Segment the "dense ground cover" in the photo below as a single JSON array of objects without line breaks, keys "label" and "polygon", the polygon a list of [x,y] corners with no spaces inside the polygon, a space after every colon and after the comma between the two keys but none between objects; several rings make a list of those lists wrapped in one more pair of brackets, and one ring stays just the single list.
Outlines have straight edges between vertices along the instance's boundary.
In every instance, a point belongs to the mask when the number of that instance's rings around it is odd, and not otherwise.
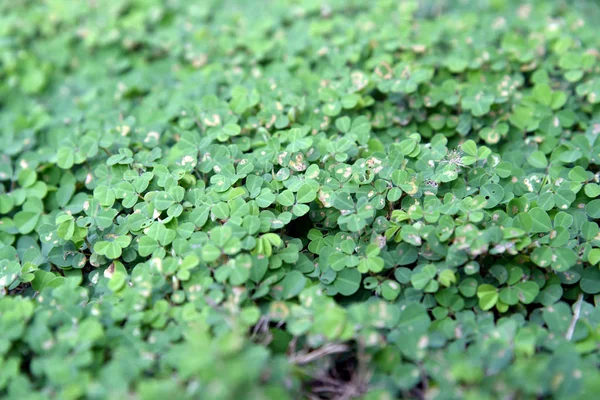
[{"label": "dense ground cover", "polygon": [[600,226],[600,120],[599,13],[594,1],[327,1],[223,1],[145,0],[31,1],[0,2],[0,397],[17,399],[312,398],[394,398],[469,399],[596,398],[600,391]]}]

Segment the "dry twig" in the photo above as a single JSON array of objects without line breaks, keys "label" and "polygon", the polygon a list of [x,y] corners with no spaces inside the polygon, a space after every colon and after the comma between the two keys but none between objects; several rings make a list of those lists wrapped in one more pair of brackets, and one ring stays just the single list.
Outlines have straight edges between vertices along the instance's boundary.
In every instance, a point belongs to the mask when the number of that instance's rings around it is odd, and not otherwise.
[{"label": "dry twig", "polygon": [[341,344],[327,344],[316,350],[307,353],[305,352],[300,352],[293,354],[289,357],[290,362],[294,364],[301,365],[307,364],[325,356],[333,354],[346,352],[348,350],[348,346]]},{"label": "dry twig", "polygon": [[576,302],[574,306],[574,313],[572,319],[565,336],[566,340],[570,341],[572,338],[578,320],[580,316],[580,313],[583,300],[583,295],[584,294],[580,293]]}]

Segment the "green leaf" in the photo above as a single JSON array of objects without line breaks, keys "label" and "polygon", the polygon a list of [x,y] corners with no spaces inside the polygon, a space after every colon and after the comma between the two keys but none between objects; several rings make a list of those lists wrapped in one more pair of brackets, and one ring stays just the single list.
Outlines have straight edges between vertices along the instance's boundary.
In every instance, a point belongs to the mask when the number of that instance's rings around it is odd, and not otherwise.
[{"label": "green leaf", "polygon": [[350,130],[351,125],[351,121],[349,117],[345,116],[340,118],[336,119],[335,125],[341,133],[348,133]]},{"label": "green leaf", "polygon": [[529,281],[520,282],[515,286],[518,292],[518,296],[519,300],[522,304],[528,304],[532,303],[537,296],[539,292],[539,286],[535,282]]},{"label": "green leaf", "polygon": [[229,240],[232,236],[233,233],[231,228],[228,226],[219,226],[214,228],[210,232],[210,237],[213,243],[218,247],[222,248]]},{"label": "green leaf", "polygon": [[57,163],[58,166],[63,169],[71,169],[74,164],[74,152],[72,148],[66,147],[60,147],[56,153]]},{"label": "green leaf", "polygon": [[400,285],[396,282],[391,280],[385,280],[381,285],[381,294],[383,298],[389,301],[393,301],[399,296],[401,289]]},{"label": "green leaf", "polygon": [[161,211],[167,210],[168,208],[172,206],[175,202],[174,198],[168,193],[164,192],[162,192],[157,194],[154,199],[154,205],[156,209],[156,210]]},{"label": "green leaf", "polygon": [[295,201],[293,192],[290,190],[284,190],[284,191],[280,193],[277,197],[277,203],[283,206],[288,207],[293,205]]},{"label": "green leaf", "polygon": [[479,305],[482,310],[488,310],[495,306],[499,298],[498,290],[494,286],[487,284],[483,284],[478,287],[477,292],[477,296],[479,299]]},{"label": "green leaf", "polygon": [[600,199],[598,199],[590,202],[585,206],[585,210],[588,215],[592,218],[596,219],[600,218]]},{"label": "green leaf", "polygon": [[539,293],[538,298],[541,304],[547,307],[551,305],[556,303],[563,295],[563,291],[562,287],[558,284],[548,285]]},{"label": "green leaf", "polygon": [[595,265],[599,263],[600,261],[600,249],[592,249],[588,254],[588,260],[591,265]]},{"label": "green leaf", "polygon": [[337,273],[334,283],[334,286],[338,292],[344,296],[349,296],[355,293],[359,289],[361,282],[361,275],[359,271],[355,269],[348,268],[341,270]]},{"label": "green leaf", "polygon": [[139,255],[144,257],[147,256],[151,255],[158,247],[158,245],[157,241],[147,236],[144,236],[138,239],[138,251]]},{"label": "green leaf", "polygon": [[281,297],[284,299],[289,299],[294,297],[298,295],[302,290],[305,286],[307,281],[303,274],[297,271],[290,271],[280,283],[281,287]]},{"label": "green leaf", "polygon": [[258,197],[257,196],[256,201],[259,207],[263,208],[267,208],[268,207],[274,202],[277,197],[277,195],[273,193],[268,189],[266,188],[262,188],[260,193]]},{"label": "green leaf", "polygon": [[416,273],[413,273],[410,280],[412,285],[415,289],[420,290],[424,289],[427,285],[435,276],[437,272],[436,271],[435,266],[431,265],[427,265],[420,271]]},{"label": "green leaf", "polygon": [[28,234],[32,232],[35,228],[40,216],[40,214],[36,212],[28,211],[20,211],[14,215],[13,219],[14,223],[18,230],[22,234]]},{"label": "green leaf", "polygon": [[190,213],[190,219],[194,224],[197,228],[202,228],[208,220],[209,215],[210,211],[208,207],[204,205],[201,205],[197,207]]},{"label": "green leaf", "polygon": [[581,289],[584,292],[588,294],[595,294],[600,293],[600,269],[594,267],[592,268],[586,268],[583,272],[580,282],[579,282]]},{"label": "green leaf", "polygon": [[538,207],[537,208],[533,208],[526,213],[531,217],[532,227],[530,231],[532,233],[545,233],[549,232],[552,228],[552,224],[550,218],[546,212],[546,211]]},{"label": "green leaf", "polygon": [[461,145],[462,151],[466,154],[472,156],[477,156],[477,148],[476,143],[472,140],[467,140],[466,142]]},{"label": "green leaf", "polygon": [[587,196],[591,198],[594,198],[600,196],[600,185],[598,184],[593,183],[589,183],[584,186],[584,191]]},{"label": "green leaf", "polygon": [[574,266],[578,259],[577,255],[573,250],[566,248],[558,248],[553,250],[552,268],[556,271],[565,271],[569,269]]},{"label": "green leaf", "polygon": [[26,188],[31,186],[36,182],[37,178],[37,174],[34,170],[28,169],[24,169],[19,172],[18,178],[17,180],[20,186]]},{"label": "green leaf", "polygon": [[217,247],[211,244],[207,244],[202,247],[201,252],[201,257],[204,262],[208,262],[209,263],[214,261],[218,259],[221,255],[221,250]]},{"label": "green leaf", "polygon": [[105,185],[98,185],[94,190],[94,198],[99,201],[100,205],[107,207],[111,207],[114,203],[116,198],[115,195],[114,190]]},{"label": "green leaf", "polygon": [[338,193],[335,197],[333,204],[334,207],[339,210],[353,210],[355,206],[354,202],[352,199],[351,195],[346,193]]},{"label": "green leaf", "polygon": [[507,287],[500,290],[498,296],[499,301],[509,306],[515,305],[519,302],[518,289],[515,287]]},{"label": "green leaf", "polygon": [[309,203],[315,200],[317,194],[315,190],[309,185],[307,184],[303,184],[305,185],[301,186],[296,195],[298,204],[299,203]]},{"label": "green leaf", "polygon": [[487,184],[482,186],[480,191],[481,195],[485,197],[486,203],[485,208],[492,208],[498,205],[502,200],[504,196],[504,190],[501,185],[495,184]]},{"label": "green leaf", "polygon": [[105,256],[110,259],[116,259],[120,257],[122,253],[122,249],[117,242],[113,241],[99,241],[94,246],[94,251],[99,254]]},{"label": "green leaf", "polygon": [[229,281],[232,285],[236,285],[236,286],[244,284],[250,277],[251,270],[252,264],[252,259],[248,255],[244,254],[237,257],[234,261],[229,274]]},{"label": "green leaf", "polygon": [[532,152],[527,159],[528,164],[536,168],[541,168],[539,169],[545,168],[548,166],[548,162],[546,158],[544,153],[541,151],[537,150],[533,152]]},{"label": "green leaf", "polygon": [[34,272],[35,277],[31,284],[33,289],[39,292],[41,292],[45,287],[49,286],[51,282],[58,278],[53,273],[42,270],[38,270]]}]

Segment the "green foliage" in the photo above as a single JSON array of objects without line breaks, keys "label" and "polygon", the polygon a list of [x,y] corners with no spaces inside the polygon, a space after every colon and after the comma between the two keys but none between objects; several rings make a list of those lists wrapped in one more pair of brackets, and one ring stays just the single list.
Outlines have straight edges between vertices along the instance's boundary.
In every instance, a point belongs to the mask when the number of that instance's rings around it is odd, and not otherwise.
[{"label": "green foliage", "polygon": [[593,1],[345,1],[169,1],[105,0],[77,2],[25,0],[0,4],[0,388],[0,397],[12,399],[197,398],[215,399],[328,398],[483,398],[595,398],[600,390],[600,76],[597,29],[600,12]]}]

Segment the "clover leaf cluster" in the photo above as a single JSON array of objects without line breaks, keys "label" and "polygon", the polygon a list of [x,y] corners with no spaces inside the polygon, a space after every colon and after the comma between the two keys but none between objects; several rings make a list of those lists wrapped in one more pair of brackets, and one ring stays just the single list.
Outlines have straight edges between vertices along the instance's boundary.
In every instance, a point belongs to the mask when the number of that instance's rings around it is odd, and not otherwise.
[{"label": "clover leaf cluster", "polygon": [[156,0],[24,1],[0,3],[0,362],[0,397],[14,399],[312,398],[380,400],[394,398],[451,399],[533,398],[592,399],[600,392],[600,45],[597,33],[600,10],[594,1],[493,0],[427,1],[282,0],[269,2]]}]

